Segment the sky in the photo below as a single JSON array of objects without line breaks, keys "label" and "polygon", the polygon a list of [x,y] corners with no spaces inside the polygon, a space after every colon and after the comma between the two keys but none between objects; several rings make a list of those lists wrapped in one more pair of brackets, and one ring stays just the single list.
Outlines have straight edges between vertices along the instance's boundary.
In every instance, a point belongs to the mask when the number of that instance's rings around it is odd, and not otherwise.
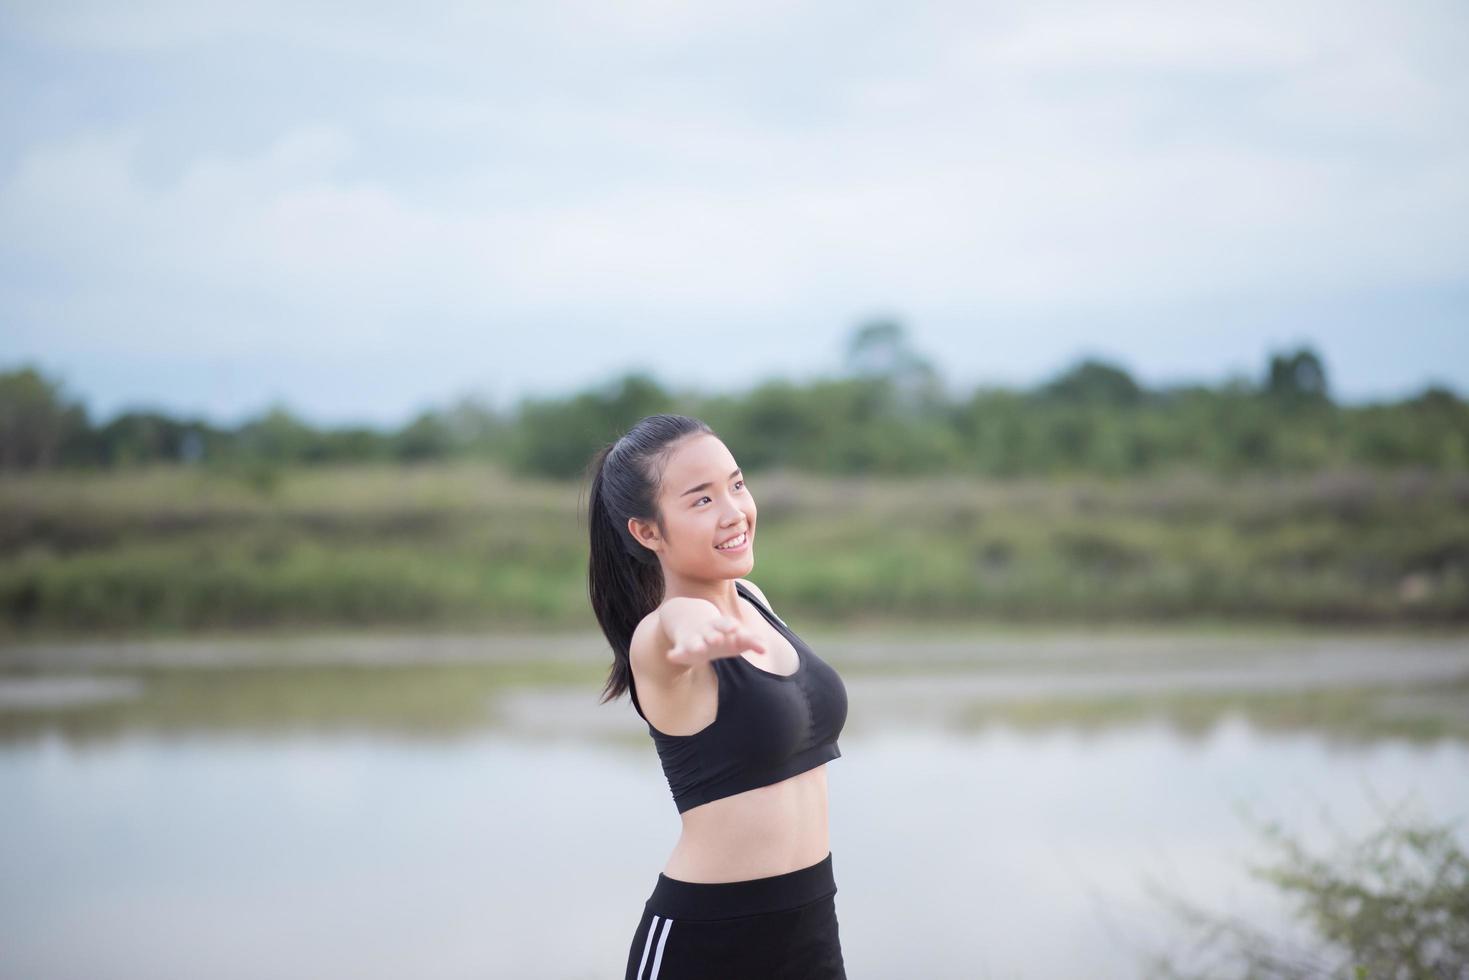
[{"label": "sky", "polygon": [[402,4],[184,0],[0,2],[0,370],[37,365],[99,417],[144,407],[235,423],[279,403],[320,424],[394,424],[467,395],[504,407],[521,396],[566,394],[639,369],[673,387],[736,392],[768,378],[805,379],[839,373],[852,330],[872,317],[897,318],[955,393],[982,383],[1029,387],[1090,356],[1110,360],[1152,385],[1262,377],[1270,354],[1309,344],[1325,361],[1331,393],[1343,403],[1400,398],[1437,383],[1469,395],[1469,58],[1469,8],[1460,0],[1029,3],[557,2]]}]

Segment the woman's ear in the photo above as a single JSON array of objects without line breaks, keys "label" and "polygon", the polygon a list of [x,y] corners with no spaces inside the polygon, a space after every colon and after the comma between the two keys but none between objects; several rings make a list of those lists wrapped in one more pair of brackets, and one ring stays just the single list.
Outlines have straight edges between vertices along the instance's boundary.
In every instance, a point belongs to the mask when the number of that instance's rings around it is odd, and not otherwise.
[{"label": "woman's ear", "polygon": [[628,518],[628,525],[629,532],[635,540],[651,551],[657,552],[660,542],[656,525],[652,523],[636,518]]}]

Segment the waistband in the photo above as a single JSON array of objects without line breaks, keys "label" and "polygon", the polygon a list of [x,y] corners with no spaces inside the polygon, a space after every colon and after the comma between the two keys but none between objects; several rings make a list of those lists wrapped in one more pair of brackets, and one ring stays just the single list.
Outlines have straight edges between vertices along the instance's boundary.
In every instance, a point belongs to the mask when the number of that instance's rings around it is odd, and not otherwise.
[{"label": "waistband", "polygon": [[677,920],[715,920],[790,909],[836,893],[831,851],[821,861],[808,867],[773,876],[729,882],[709,883],[691,882],[670,878],[660,872],[654,891],[645,904],[653,913]]}]

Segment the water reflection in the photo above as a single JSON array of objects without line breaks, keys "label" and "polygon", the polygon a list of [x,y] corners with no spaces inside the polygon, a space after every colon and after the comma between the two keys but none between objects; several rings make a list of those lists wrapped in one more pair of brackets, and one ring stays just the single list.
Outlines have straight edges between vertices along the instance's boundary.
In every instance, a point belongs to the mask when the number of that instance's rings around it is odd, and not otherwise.
[{"label": "water reflection", "polygon": [[[230,661],[203,670],[155,663],[69,664],[60,673],[13,661],[0,683],[0,786],[8,830],[0,839],[0,917],[7,975],[31,977],[457,977],[469,975],[563,978],[617,976],[642,902],[677,836],[678,819],[644,730],[625,701],[596,705],[603,670],[595,660],[281,664]],[[1382,663],[1351,650],[1307,687],[1285,653],[1272,689],[1269,651],[1222,666],[1214,656],[1152,664],[1046,657],[967,665],[934,658],[908,672],[832,652],[852,696],[843,758],[828,767],[842,934],[853,976],[1136,976],[1136,950],[1163,938],[1168,924],[1143,893],[1149,877],[1198,902],[1277,926],[1286,911],[1242,869],[1254,843],[1239,807],[1307,832],[1371,825],[1370,797],[1413,798],[1445,820],[1469,812],[1466,655],[1442,643]]]}]

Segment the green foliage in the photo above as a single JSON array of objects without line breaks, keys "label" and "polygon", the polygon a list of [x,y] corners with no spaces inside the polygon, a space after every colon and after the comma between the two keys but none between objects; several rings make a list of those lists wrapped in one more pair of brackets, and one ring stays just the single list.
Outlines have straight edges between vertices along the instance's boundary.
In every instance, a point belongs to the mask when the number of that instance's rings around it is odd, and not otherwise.
[{"label": "green foliage", "polygon": [[[1198,620],[1463,625],[1469,612],[1469,478],[1425,472],[1330,471],[1295,477],[1246,477],[1227,483],[1200,473],[1106,481],[1088,477],[992,479],[973,475],[820,476],[774,467],[746,475],[762,519],[756,580],[805,621],[852,624],[871,618],[890,623],[1177,621]],[[92,473],[37,471],[0,480],[0,632],[137,631],[273,625],[535,623],[587,629],[585,529],[580,476],[555,481],[517,475],[497,462],[301,466],[241,459],[226,467],[142,466]]]},{"label": "green foliage", "polygon": [[201,436],[195,427],[158,412],[133,411],[120,414],[98,430],[98,437],[106,463],[114,465],[132,465],[164,459],[175,459],[189,461],[202,451]]},{"label": "green foliage", "polygon": [[1341,843],[1335,857],[1316,857],[1273,821],[1262,826],[1264,842],[1280,855],[1276,863],[1252,865],[1250,872],[1286,896],[1318,942],[1318,948],[1308,950],[1246,923],[1209,913],[1175,896],[1164,899],[1200,937],[1198,946],[1215,956],[1206,966],[1181,966],[1167,954],[1154,958],[1151,975],[1170,980],[1190,980],[1195,977],[1287,980],[1358,977],[1386,980],[1434,980],[1469,977],[1469,859],[1451,825],[1390,816],[1381,827],[1358,841]]},{"label": "green foliage", "polygon": [[502,456],[510,438],[510,427],[494,410],[473,397],[464,397],[445,411],[428,410],[421,413],[406,427],[388,439],[391,458],[409,462],[414,462],[472,456],[491,457]]},{"label": "green foliage", "polygon": [[568,478],[581,474],[597,446],[614,440],[644,416],[670,409],[671,396],[647,374],[631,373],[608,385],[564,399],[522,399],[519,409],[519,422],[510,453],[510,462],[518,471],[557,478]]},{"label": "green foliage", "polygon": [[397,434],[395,441],[395,454],[397,458],[410,462],[447,458],[453,449],[453,436],[444,417],[432,411],[422,413],[407,426]]},{"label": "green foliage", "polygon": [[114,467],[172,461],[236,469],[260,486],[262,467],[384,461],[415,463],[473,458],[497,460],[518,473],[558,479],[579,475],[597,447],[613,440],[646,414],[674,411],[703,417],[735,449],[750,471],[773,466],[827,474],[966,474],[998,477],[1092,475],[1116,477],[1201,469],[1227,479],[1250,473],[1288,474],[1351,466],[1469,471],[1469,402],[1437,385],[1399,403],[1344,407],[1330,401],[1325,365],[1310,347],[1271,354],[1260,382],[1231,377],[1218,385],[1146,389],[1121,366],[1089,356],[1029,392],[982,386],[966,394],[948,395],[933,364],[913,349],[901,321],[881,317],[858,325],[847,343],[844,375],[804,380],[769,379],[738,395],[672,392],[647,372],[631,372],[581,392],[523,399],[506,418],[468,398],[446,409],[424,409],[397,431],[314,428],[280,404],[231,431],[154,412],[130,411],[94,429],[79,406],[68,403],[57,385],[28,368],[0,375],[0,472],[75,465]]},{"label": "green foliage", "polygon": [[296,417],[283,405],[272,406],[261,418],[248,422],[239,432],[238,442],[241,455],[277,463],[294,461],[315,462],[324,459],[323,445],[315,431]]},{"label": "green foliage", "polygon": [[1037,394],[1039,399],[1072,405],[1123,407],[1135,406],[1144,400],[1144,392],[1123,368],[1095,359],[1085,359],[1079,364],[1040,388]]},{"label": "green foliage", "polygon": [[1324,403],[1328,396],[1325,368],[1319,356],[1310,348],[1303,348],[1289,355],[1271,355],[1266,378],[1265,391],[1271,397],[1291,407],[1314,403]]},{"label": "green foliage", "polygon": [[45,468],[69,462],[69,457],[85,457],[88,427],[85,408],[68,400],[59,383],[44,376],[36,368],[26,367],[13,371],[0,373],[0,470]]}]

